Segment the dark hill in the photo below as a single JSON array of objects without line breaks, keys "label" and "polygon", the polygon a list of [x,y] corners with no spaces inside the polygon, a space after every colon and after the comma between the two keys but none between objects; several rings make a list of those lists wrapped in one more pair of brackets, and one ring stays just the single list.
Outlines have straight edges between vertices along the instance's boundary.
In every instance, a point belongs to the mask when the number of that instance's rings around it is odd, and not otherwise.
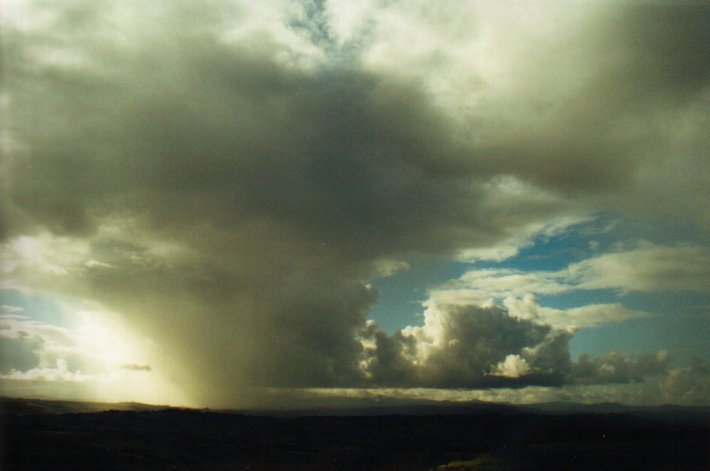
[{"label": "dark hill", "polygon": [[273,470],[340,469],[425,470],[456,461],[446,469],[660,469],[707,470],[710,464],[710,424],[707,413],[689,414],[680,419],[669,419],[667,413],[637,415],[633,411],[552,413],[513,406],[481,405],[462,407],[457,414],[453,405],[445,406],[440,414],[433,408],[413,412],[406,407],[399,411],[380,410],[378,414],[271,417],[185,409],[154,409],[141,405],[123,405],[124,409],[99,412],[78,412],[81,407],[75,404],[69,413],[53,402],[41,407],[37,402],[5,399],[3,403],[3,429],[4,469],[78,469],[209,470],[230,469]]}]

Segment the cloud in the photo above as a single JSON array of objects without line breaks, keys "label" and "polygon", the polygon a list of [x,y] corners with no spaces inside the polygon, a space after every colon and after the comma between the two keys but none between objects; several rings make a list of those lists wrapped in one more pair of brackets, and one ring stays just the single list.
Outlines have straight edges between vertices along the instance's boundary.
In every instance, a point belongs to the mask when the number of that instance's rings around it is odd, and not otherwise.
[{"label": "cloud", "polygon": [[[502,259],[540,234],[560,231],[609,207],[651,219],[668,212],[639,202],[672,198],[675,222],[694,227],[709,223],[700,195],[709,169],[703,161],[707,60],[692,51],[705,41],[707,12],[702,6],[563,8],[556,17],[542,4],[523,16],[507,14],[521,7],[447,2],[433,10],[423,2],[369,3],[354,7],[332,1],[321,9],[294,2],[212,2],[199,8],[182,2],[129,2],[121,6],[85,1],[64,5],[11,2],[3,24],[3,114],[10,116],[2,139],[3,282],[95,301],[161,346],[155,358],[146,359],[205,403],[235,405],[240,391],[253,387],[327,387],[381,383],[453,386],[509,384],[537,374],[537,384],[558,381],[569,368],[566,330],[551,327],[571,321],[585,325],[642,315],[611,305],[564,313],[542,312],[540,322],[512,316],[475,298],[458,307],[430,307],[426,323],[387,337],[366,321],[378,294],[368,281],[406,268],[416,257]],[[703,288],[705,251],[640,247],[631,258],[601,256],[561,274],[473,273],[461,281],[463,294],[470,295],[472,282],[494,293],[547,293],[608,287],[633,290]],[[666,171],[676,162],[695,172],[690,185]],[[633,261],[626,281],[612,275],[614,270]],[[675,271],[674,257],[687,262],[673,281],[664,281]]]},{"label": "cloud", "polygon": [[665,379],[660,385],[661,396],[666,403],[695,404],[707,404],[710,396],[710,361],[694,357],[689,368],[684,368],[671,370]]},{"label": "cloud", "polygon": [[83,374],[79,371],[72,372],[68,369],[67,362],[62,359],[58,359],[54,367],[32,368],[26,371],[13,370],[0,376],[3,379],[27,381],[33,381],[37,380],[53,382],[83,382],[94,378],[88,375]]},{"label": "cloud", "polygon": [[611,304],[590,304],[575,308],[564,310],[560,310],[548,308],[539,308],[538,313],[542,321],[558,328],[582,328],[623,322],[627,320],[632,319],[651,316],[648,312],[637,310],[632,310],[624,307],[618,303]]},{"label": "cloud", "polygon": [[[358,360],[361,348],[353,336],[363,324],[377,293],[365,283],[373,273],[373,262],[426,252],[439,254],[454,253],[461,245],[488,245],[534,216],[514,218],[503,232],[500,225],[485,222],[489,209],[479,204],[487,176],[466,171],[462,175],[457,161],[461,151],[452,139],[444,117],[427,103],[425,94],[415,85],[360,70],[306,70],[285,66],[278,58],[280,46],[262,44],[259,54],[248,52],[254,38],[226,46],[211,35],[171,30],[149,48],[102,36],[104,14],[93,9],[84,28],[66,28],[59,17],[48,31],[21,34],[14,30],[11,38],[25,52],[10,61],[14,76],[9,93],[24,110],[13,122],[12,133],[32,151],[16,151],[7,163],[14,177],[8,188],[13,231],[45,231],[9,239],[7,250],[25,262],[30,254],[17,248],[19,242],[46,248],[32,252],[32,262],[16,263],[8,268],[8,277],[28,283],[38,266],[62,268],[48,276],[70,275],[56,285],[69,292],[102,302],[111,310],[125,313],[139,330],[154,333],[189,371],[172,371],[188,384],[216,384],[205,389],[227,391],[245,381],[247,384],[313,386],[359,381]],[[43,34],[62,37],[67,47],[84,58],[79,65],[35,63],[28,49],[39,46]],[[182,11],[159,7],[169,24]],[[566,206],[552,197],[545,208],[537,206],[531,212]],[[214,375],[212,364],[230,364],[230,368]],[[78,30],[92,38],[78,43]],[[50,247],[81,247],[81,252]],[[26,119],[47,118],[30,125]],[[103,64],[123,64],[117,69]]]},{"label": "cloud", "polygon": [[[4,395],[111,401],[130,400],[179,405],[194,404],[195,400],[182,393],[160,370],[142,362],[146,356],[158,361],[164,361],[151,350],[152,342],[148,339],[137,337],[134,332],[126,332],[120,321],[111,317],[109,313],[96,310],[96,306],[86,302],[59,301],[45,295],[26,296],[23,314],[0,314],[0,392]],[[52,303],[56,306],[51,313],[40,311],[38,317],[45,318],[48,322],[31,319],[41,307]]]},{"label": "cloud", "polygon": [[127,339],[117,339],[107,326],[98,325],[98,313],[76,312],[62,312],[60,316],[70,320],[67,326],[55,325],[31,319],[28,315],[5,314],[0,315],[0,348],[3,353],[0,363],[0,371],[8,379],[78,380],[85,381],[90,380],[107,379],[116,368],[132,367],[136,369],[150,369],[150,366],[134,363],[122,365],[116,364],[132,356],[125,344]]},{"label": "cloud", "polygon": [[546,324],[558,329],[569,329],[574,330],[608,324],[619,323],[631,319],[650,316],[648,312],[627,309],[618,303],[608,304],[587,304],[579,307],[566,309],[557,309],[541,306],[538,300],[532,295],[528,294],[521,298],[508,297],[503,300],[503,304],[508,310],[511,316]]},{"label": "cloud", "polygon": [[2,305],[1,307],[0,305],[0,310],[5,313],[19,313],[23,311],[24,310],[22,307],[9,305]]},{"label": "cloud", "polygon": [[96,363],[87,352],[82,352],[77,338],[70,330],[60,327],[32,320],[25,315],[11,315],[5,314],[0,316],[0,343],[3,353],[2,365],[0,373],[16,375],[30,371],[38,372],[48,368],[52,370],[60,363],[74,371],[78,369],[94,370]]},{"label": "cloud", "polygon": [[570,359],[569,342],[574,335],[572,330],[563,327],[553,328],[538,319],[527,319],[519,317],[499,306],[454,305],[442,306],[429,306],[425,313],[425,322],[423,327],[408,327],[390,336],[378,329],[374,323],[369,323],[361,335],[365,353],[362,364],[371,385],[407,387],[450,388],[472,388],[540,386],[579,384],[622,384],[642,381],[649,376],[656,376],[665,372],[670,362],[668,353],[664,351],[634,359],[623,353],[610,353],[597,357],[584,354],[575,363]]},{"label": "cloud", "polygon": [[0,332],[0,352],[2,352],[0,363],[0,373],[8,373],[13,370],[17,369],[22,370],[28,370],[39,364],[39,357],[37,353],[42,347],[42,340],[37,337],[33,337],[23,332],[14,337],[5,336],[4,327]]},{"label": "cloud", "polygon": [[126,364],[121,366],[122,369],[124,369],[132,371],[151,371],[152,369],[150,365],[130,364]]},{"label": "cloud", "polygon": [[513,316],[540,322],[559,328],[580,328],[620,322],[630,319],[651,316],[647,312],[629,309],[618,303],[589,304],[569,309],[554,309],[540,305],[536,296],[551,296],[580,291],[611,289],[622,293],[635,292],[647,293],[668,292],[685,292],[706,294],[710,285],[710,253],[705,247],[698,245],[663,246],[644,241],[639,241],[626,248],[601,254],[570,264],[564,269],[553,271],[530,271],[508,268],[487,268],[470,270],[459,277],[430,290],[427,305],[461,305],[489,303],[496,300],[504,305]]},{"label": "cloud", "polygon": [[638,246],[630,250],[604,254],[572,265],[568,268],[569,278],[576,279],[580,289],[620,289],[626,291],[651,292],[665,290],[707,293],[710,285],[710,250],[704,247],[691,245],[679,246],[659,246],[642,240]]},{"label": "cloud", "polygon": [[[565,322],[555,329],[542,321],[542,317],[524,318],[513,311],[492,304],[486,305],[430,305],[425,312],[425,321],[423,327],[408,327],[390,336],[378,329],[374,323],[369,323],[361,336],[366,351],[362,365],[371,386],[481,389],[510,387],[592,385],[640,383],[649,378],[662,376],[669,371],[671,359],[667,351],[643,355],[636,358],[624,353],[611,352],[598,356],[584,354],[576,361],[571,361],[569,343],[575,333]],[[591,310],[600,308],[592,305]]]},{"label": "cloud", "polygon": [[635,360],[630,359],[627,355],[611,352],[598,357],[592,357],[586,354],[581,355],[573,367],[572,374],[576,382],[583,384],[612,384],[636,382],[642,382],[646,376],[655,376],[666,372],[670,363],[670,359],[667,351],[661,351],[656,354],[647,354]]},{"label": "cloud", "polygon": [[531,372],[531,367],[525,359],[516,354],[511,354],[506,356],[505,360],[497,364],[493,374],[497,376],[516,378],[523,376]]},{"label": "cloud", "polygon": [[388,277],[394,275],[399,272],[408,270],[410,266],[407,262],[387,259],[379,260],[375,263],[375,268],[378,275],[382,277]]},{"label": "cloud", "polygon": [[482,154],[474,164],[574,195],[583,192],[603,197],[613,195],[609,204],[639,213],[659,215],[690,225],[707,225],[707,213],[698,203],[700,177],[692,177],[690,186],[684,186],[685,174],[692,168],[707,177],[708,168],[703,158],[702,122],[707,118],[706,92],[709,64],[697,48],[709,40],[703,25],[709,14],[705,4],[628,3],[615,6],[593,2],[557,5],[541,2],[472,3],[448,2],[434,12],[421,2],[411,1],[383,7],[364,57],[371,68],[418,78],[431,90],[435,101],[465,123],[467,135],[475,138]]}]

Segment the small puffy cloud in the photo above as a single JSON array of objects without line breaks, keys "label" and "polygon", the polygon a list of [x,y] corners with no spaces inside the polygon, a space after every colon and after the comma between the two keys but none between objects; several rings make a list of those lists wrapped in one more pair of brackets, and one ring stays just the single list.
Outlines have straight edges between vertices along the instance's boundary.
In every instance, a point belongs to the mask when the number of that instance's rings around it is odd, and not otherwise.
[{"label": "small puffy cloud", "polygon": [[499,376],[517,378],[530,373],[531,367],[525,359],[518,355],[515,354],[511,354],[506,356],[505,360],[497,364],[493,374]]},{"label": "small puffy cloud", "polygon": [[392,276],[399,272],[408,270],[410,266],[407,262],[395,260],[387,259],[375,261],[375,269],[378,277],[387,277]]},{"label": "small puffy cloud", "polygon": [[123,369],[133,371],[151,371],[152,369],[150,365],[144,365],[138,364],[132,363],[134,364],[129,364],[121,365],[120,369]]}]

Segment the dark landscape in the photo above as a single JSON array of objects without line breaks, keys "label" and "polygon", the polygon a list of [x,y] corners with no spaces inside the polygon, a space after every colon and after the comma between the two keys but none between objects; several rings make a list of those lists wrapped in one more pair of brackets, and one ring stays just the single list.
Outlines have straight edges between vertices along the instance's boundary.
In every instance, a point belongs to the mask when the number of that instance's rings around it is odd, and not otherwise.
[{"label": "dark landscape", "polygon": [[2,398],[2,469],[77,469],[212,470],[231,469],[270,470],[364,469],[411,470],[625,469],[710,470],[710,409],[698,407],[626,407],[613,404],[593,405],[547,404],[525,407],[481,403],[395,406],[343,410],[325,409],[283,412],[267,411],[249,412],[184,409],[128,403],[108,404]]}]

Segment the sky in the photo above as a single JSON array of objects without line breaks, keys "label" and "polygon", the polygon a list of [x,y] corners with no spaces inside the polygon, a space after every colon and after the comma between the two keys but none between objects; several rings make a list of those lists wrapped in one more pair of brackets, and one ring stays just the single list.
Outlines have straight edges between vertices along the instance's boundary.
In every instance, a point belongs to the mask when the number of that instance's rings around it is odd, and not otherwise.
[{"label": "sky", "polygon": [[12,396],[143,402],[204,407],[276,407],[380,399],[486,400],[517,403],[556,401],[710,405],[710,133],[710,4],[704,1],[656,1],[330,0],[209,1],[3,0],[1,9],[0,166],[0,394]]}]

